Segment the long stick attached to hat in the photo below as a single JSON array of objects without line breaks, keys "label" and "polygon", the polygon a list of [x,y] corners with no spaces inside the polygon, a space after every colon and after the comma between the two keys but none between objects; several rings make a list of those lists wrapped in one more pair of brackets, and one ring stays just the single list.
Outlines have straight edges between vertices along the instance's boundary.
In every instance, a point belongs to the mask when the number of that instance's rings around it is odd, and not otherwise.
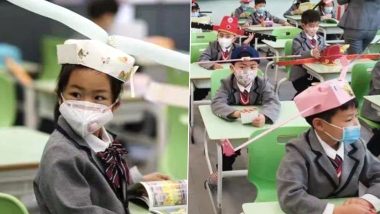
[{"label": "long stick attached to hat", "polygon": [[84,17],[76,13],[58,5],[49,2],[44,0],[6,0],[9,2],[30,11],[57,21],[62,23],[83,35],[91,39],[101,41],[110,45],[115,45],[119,49],[128,54],[144,57],[152,60],[158,63],[184,71],[189,71],[189,55],[181,53],[168,49],[143,41],[122,36],[109,36],[107,32],[91,21]]}]

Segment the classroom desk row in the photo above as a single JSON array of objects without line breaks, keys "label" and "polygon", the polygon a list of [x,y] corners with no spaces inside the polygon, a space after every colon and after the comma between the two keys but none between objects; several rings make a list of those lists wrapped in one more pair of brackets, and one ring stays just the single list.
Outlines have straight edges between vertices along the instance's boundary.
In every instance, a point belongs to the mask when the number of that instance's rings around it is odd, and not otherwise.
[{"label": "classroom desk row", "polygon": [[[221,139],[230,139],[234,146],[243,142],[252,136],[256,132],[270,127],[268,124],[260,128],[256,128],[250,125],[242,125],[240,120],[231,121],[226,121],[214,115],[210,105],[200,105],[199,109],[205,128],[206,132],[204,140],[205,158],[210,175],[214,172],[208,151],[209,151],[209,144],[215,145],[217,148],[217,165],[219,166],[217,170],[218,181],[217,186],[217,195],[215,203],[210,188],[207,186],[208,191],[213,205],[216,212],[220,213],[222,205],[222,192],[223,190],[222,181],[224,177],[247,176],[248,170],[242,170],[222,171],[222,149],[219,143]],[[299,112],[298,111],[293,101],[281,101],[281,109],[279,118],[276,123],[283,121]],[[303,117],[300,117],[283,126],[292,127],[309,126]],[[242,106],[237,106],[236,109],[247,108]]]}]

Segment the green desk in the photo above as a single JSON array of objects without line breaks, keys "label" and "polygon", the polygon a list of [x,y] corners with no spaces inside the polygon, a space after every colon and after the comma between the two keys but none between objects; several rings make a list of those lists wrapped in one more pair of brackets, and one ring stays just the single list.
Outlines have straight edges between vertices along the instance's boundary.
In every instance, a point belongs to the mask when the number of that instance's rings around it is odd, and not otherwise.
[{"label": "green desk", "polygon": [[301,15],[286,15],[285,17],[288,21],[290,23],[295,25],[295,27],[296,27],[300,26],[301,22]]},{"label": "green desk", "polygon": [[[283,56],[285,55],[284,51],[286,42],[290,39],[277,39],[276,41],[264,40],[262,42],[267,45],[270,50],[275,53],[275,56]],[[276,84],[278,80],[278,66],[279,65],[275,64],[275,79],[274,77]],[[270,64],[273,64],[273,61],[268,63],[267,67],[267,69]]]},{"label": "green desk", "polygon": [[[218,177],[216,204],[214,201],[210,188],[206,185],[208,191],[211,199],[216,206],[216,210],[220,212],[222,205],[222,181],[224,177],[247,176],[248,170],[242,170],[222,171],[222,149],[218,142],[222,139],[227,139],[234,140],[232,143],[236,144],[246,140],[251,137],[254,132],[267,128],[271,125],[266,125],[261,128],[256,128],[251,125],[242,125],[240,119],[230,122],[218,117],[213,114],[210,105],[203,105],[199,107],[200,112],[207,134],[205,134],[204,145],[206,162],[211,175],[213,171],[208,150],[208,142],[207,135],[217,148],[217,161],[218,167],[217,171]],[[285,120],[299,112],[293,101],[281,101],[281,111],[277,123]],[[308,125],[304,118],[300,117],[283,126],[296,126],[308,126]],[[238,109],[247,108],[242,106],[235,107]]]},{"label": "green desk", "polygon": [[[285,214],[281,209],[279,203],[277,202],[255,202],[253,203],[245,203],[242,205],[243,211],[244,214],[260,213],[271,214]],[[328,202],[337,205],[341,204],[347,199],[343,198],[338,198],[340,199],[327,199]]]},{"label": "green desk", "polygon": [[[256,32],[264,34],[268,34],[271,35],[273,30],[276,29],[287,29],[296,28],[293,26],[283,26],[279,24],[277,24],[273,23],[275,24],[271,27],[264,27],[260,25],[253,25],[246,28],[246,31],[255,33]],[[258,47],[258,40],[259,39],[255,38],[255,44],[256,50]]]},{"label": "green desk", "polygon": [[365,99],[370,102],[372,107],[378,111],[380,114],[380,95],[370,95],[368,96],[364,96],[364,100]]},{"label": "green desk", "polygon": [[[343,34],[343,28],[342,30],[339,26],[338,28],[338,24],[331,23],[327,23],[321,22],[319,26],[319,30],[318,31],[323,33],[325,41],[326,41],[327,35],[332,34]],[[338,41],[341,42],[343,41]]]},{"label": "green desk", "polygon": [[33,180],[36,174],[44,148],[50,135],[21,126],[19,127],[12,127],[0,128],[0,192],[11,194],[17,196],[21,196],[26,194],[33,193]]},{"label": "green desk", "polygon": [[[318,62],[319,63],[309,63],[303,64],[303,67],[308,71],[306,72],[320,80],[321,82],[339,77],[342,67],[340,63],[333,65],[322,64]],[[367,59],[360,59],[355,61],[355,63],[352,63],[349,68],[346,77],[347,82],[351,82],[351,72],[352,66],[356,63],[365,62],[369,62],[369,60]]]},{"label": "green desk", "polygon": [[130,202],[129,205],[129,210],[131,214],[150,214],[150,212],[146,209],[140,206]]}]

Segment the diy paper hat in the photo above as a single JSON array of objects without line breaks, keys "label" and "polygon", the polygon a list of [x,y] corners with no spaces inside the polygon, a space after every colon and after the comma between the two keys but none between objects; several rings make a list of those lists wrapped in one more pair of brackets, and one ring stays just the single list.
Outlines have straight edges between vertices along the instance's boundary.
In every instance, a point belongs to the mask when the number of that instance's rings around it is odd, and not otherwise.
[{"label": "diy paper hat", "polygon": [[[355,98],[354,94],[349,84],[344,80],[334,79],[332,80],[326,81],[314,86],[312,86],[307,89],[294,98],[294,100],[299,111],[304,113],[300,114],[305,117],[306,117],[320,113],[340,106],[349,101]],[[315,107],[305,112],[303,111],[314,106]]]},{"label": "diy paper hat", "polygon": [[138,68],[138,66],[134,66],[135,60],[133,57],[121,51],[101,42],[94,40],[68,40],[63,44],[57,46],[58,64],[77,64],[85,66],[91,68],[109,75],[124,82],[128,80]]},{"label": "diy paper hat", "polygon": [[[231,59],[240,59],[244,57],[256,58],[260,57],[258,51],[254,48],[248,45],[243,45],[243,46],[235,48],[231,54]],[[256,62],[259,63],[260,61],[261,60],[257,59]]]},{"label": "diy paper hat", "polygon": [[238,25],[238,20],[236,17],[224,16],[219,26],[217,25],[216,25],[212,28],[216,31],[222,31],[230,33],[236,35],[243,35],[243,31],[240,28],[239,23]]}]

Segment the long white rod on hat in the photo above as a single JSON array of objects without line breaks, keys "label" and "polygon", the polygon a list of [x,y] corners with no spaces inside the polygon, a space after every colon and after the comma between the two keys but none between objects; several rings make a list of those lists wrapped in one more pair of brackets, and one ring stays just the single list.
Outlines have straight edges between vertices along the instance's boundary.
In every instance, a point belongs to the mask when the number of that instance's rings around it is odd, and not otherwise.
[{"label": "long white rod on hat", "polygon": [[9,2],[30,11],[57,21],[66,25],[81,34],[91,39],[101,41],[110,45],[116,45],[121,50],[128,54],[146,57],[160,64],[188,72],[189,68],[189,55],[181,53],[168,49],[143,41],[121,36],[109,36],[107,32],[93,22],[82,16],[61,6],[54,4],[44,0],[6,0]]},{"label": "long white rod on hat", "polygon": [[206,61],[200,61],[195,63],[200,64],[218,63],[227,63],[236,62],[247,61],[251,61],[265,59],[274,59],[291,58],[298,58],[302,56],[300,55],[288,55],[286,56],[282,56],[264,57],[243,57],[240,59],[234,59],[224,60]]}]

